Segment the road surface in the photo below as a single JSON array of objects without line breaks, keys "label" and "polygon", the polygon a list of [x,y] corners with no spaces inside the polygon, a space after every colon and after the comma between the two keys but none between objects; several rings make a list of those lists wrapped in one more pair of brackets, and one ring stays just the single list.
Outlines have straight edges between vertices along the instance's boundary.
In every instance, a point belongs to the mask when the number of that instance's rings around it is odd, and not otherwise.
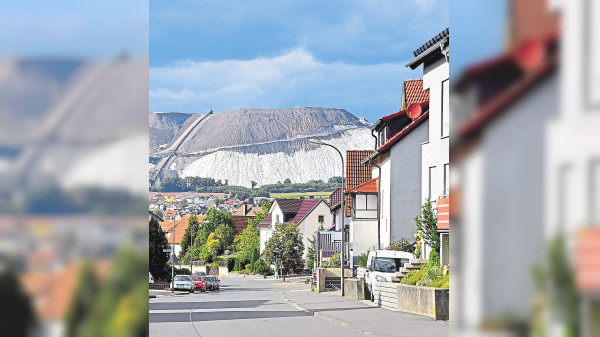
[{"label": "road surface", "polygon": [[[150,299],[150,336],[175,336],[180,337],[191,336],[214,337],[245,336],[243,337],[290,336],[365,337],[364,333],[357,329],[325,320],[299,310],[284,302],[283,296],[284,292],[297,291],[305,285],[292,288],[278,284],[273,280],[255,280],[235,278],[222,278],[222,290],[204,293],[182,294],[174,296],[164,293],[156,298]],[[331,295],[322,295],[325,302]],[[400,318],[403,313],[393,313]],[[383,309],[373,308],[375,312]]]}]

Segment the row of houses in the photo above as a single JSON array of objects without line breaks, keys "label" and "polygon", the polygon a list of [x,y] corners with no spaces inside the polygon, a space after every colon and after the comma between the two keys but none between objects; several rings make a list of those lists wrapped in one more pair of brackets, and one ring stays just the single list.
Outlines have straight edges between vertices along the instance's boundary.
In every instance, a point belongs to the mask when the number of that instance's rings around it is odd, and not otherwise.
[{"label": "row of houses", "polygon": [[[277,223],[293,223],[300,227],[305,246],[305,259],[308,241],[322,225],[325,230],[341,233],[335,237],[339,240],[345,234],[346,249],[352,263],[357,262],[357,257],[369,249],[377,248],[382,249],[401,239],[413,239],[416,232],[414,217],[420,214],[422,204],[427,200],[431,200],[438,211],[438,228],[444,244],[442,251],[442,263],[449,264],[448,244],[449,228],[448,205],[449,201],[449,61],[449,29],[445,29],[414,51],[413,59],[406,65],[413,70],[423,64],[422,79],[405,80],[399,111],[382,117],[372,127],[373,151],[346,151],[346,184],[344,189],[338,188],[330,195],[329,202],[315,199],[278,199],[274,201],[268,216],[259,226],[261,233],[261,254]],[[408,108],[420,110],[420,115],[411,115]],[[429,250],[424,249],[423,258],[428,258]],[[341,209],[341,200],[345,199],[345,207]]]}]

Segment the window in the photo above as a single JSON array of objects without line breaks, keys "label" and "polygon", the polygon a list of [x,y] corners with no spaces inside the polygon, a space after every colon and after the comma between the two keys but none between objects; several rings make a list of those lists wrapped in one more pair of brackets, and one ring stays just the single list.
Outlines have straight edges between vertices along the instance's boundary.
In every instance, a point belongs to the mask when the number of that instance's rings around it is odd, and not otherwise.
[{"label": "window", "polygon": [[590,170],[590,195],[589,202],[590,222],[596,225],[600,224],[600,159],[597,158],[591,161]]},{"label": "window", "polygon": [[276,214],[275,221],[275,223],[280,223],[280,219],[279,214]]},{"label": "window", "polygon": [[431,199],[432,197],[433,186],[433,182],[434,176],[433,177],[435,166],[431,166],[433,167],[429,167],[428,176],[428,191],[427,198]]},{"label": "window", "polygon": [[449,117],[450,113],[449,108],[449,80],[442,81],[442,96],[441,119],[441,137],[445,137],[449,135]]},{"label": "window", "polygon": [[444,196],[448,196],[449,194],[449,164],[445,164],[444,167]]},{"label": "window", "polygon": [[376,194],[357,194],[353,196],[352,209],[352,214],[353,218],[365,219],[370,218],[377,218],[377,213],[378,199]]},{"label": "window", "polygon": [[318,221],[319,223],[323,223],[324,221],[324,215],[318,215]]}]

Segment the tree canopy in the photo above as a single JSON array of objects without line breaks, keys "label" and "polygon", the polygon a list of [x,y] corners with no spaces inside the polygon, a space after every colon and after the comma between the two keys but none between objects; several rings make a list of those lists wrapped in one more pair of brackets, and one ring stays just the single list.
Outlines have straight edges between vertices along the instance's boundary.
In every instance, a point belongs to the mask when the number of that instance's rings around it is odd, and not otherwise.
[{"label": "tree canopy", "polygon": [[149,272],[156,278],[162,278],[165,266],[169,259],[169,253],[162,250],[170,248],[169,247],[166,237],[157,220],[153,216],[149,223]]},{"label": "tree canopy", "polygon": [[295,224],[291,223],[283,224],[277,223],[271,238],[266,243],[264,253],[264,257],[267,262],[275,265],[277,268],[282,264],[286,271],[303,269],[303,265],[302,258],[304,249],[304,245],[299,234],[299,229]]}]

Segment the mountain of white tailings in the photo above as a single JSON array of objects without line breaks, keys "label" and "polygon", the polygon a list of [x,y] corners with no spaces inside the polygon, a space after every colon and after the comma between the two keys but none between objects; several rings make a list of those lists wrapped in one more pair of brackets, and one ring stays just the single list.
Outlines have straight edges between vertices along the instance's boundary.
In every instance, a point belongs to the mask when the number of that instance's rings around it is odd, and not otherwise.
[{"label": "mountain of white tailings", "polygon": [[239,109],[213,114],[150,113],[150,150],[152,162],[150,176],[170,177],[200,176],[229,181],[232,185],[250,186],[252,180],[260,185],[282,181],[289,178],[294,182],[304,182],[315,179],[327,181],[331,176],[341,176],[341,162],[338,153],[330,147],[311,145],[308,140],[314,138],[335,146],[345,155],[346,150],[374,150],[374,140],[371,135],[371,123],[342,109],[311,107],[298,107],[287,109]]}]

